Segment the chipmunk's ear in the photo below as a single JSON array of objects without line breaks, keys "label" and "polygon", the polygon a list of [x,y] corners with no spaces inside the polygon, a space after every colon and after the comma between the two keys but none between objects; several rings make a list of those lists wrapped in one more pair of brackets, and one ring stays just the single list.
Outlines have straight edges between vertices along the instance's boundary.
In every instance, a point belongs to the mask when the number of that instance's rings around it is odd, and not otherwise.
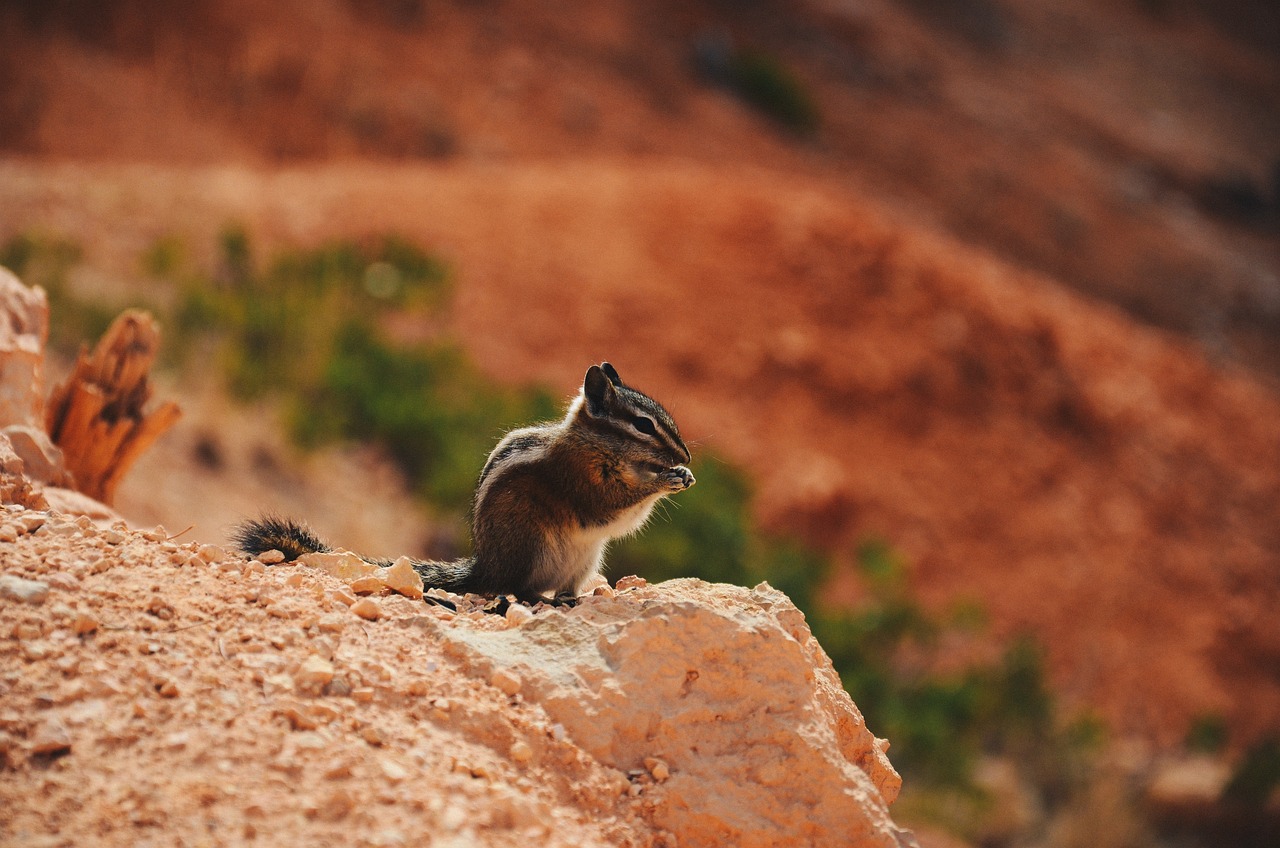
[{"label": "chipmunk's ear", "polygon": [[606,372],[600,366],[592,365],[586,373],[583,386],[583,392],[587,413],[594,417],[601,417],[605,415],[616,394],[614,386]]},{"label": "chipmunk's ear", "polygon": [[603,362],[600,366],[601,369],[615,387],[625,387],[616,369],[608,362]]}]

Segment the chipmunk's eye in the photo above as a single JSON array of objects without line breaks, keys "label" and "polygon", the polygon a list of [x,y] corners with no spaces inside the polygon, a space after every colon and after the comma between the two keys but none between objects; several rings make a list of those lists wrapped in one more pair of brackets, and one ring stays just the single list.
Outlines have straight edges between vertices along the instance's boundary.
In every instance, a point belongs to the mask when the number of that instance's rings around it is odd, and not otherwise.
[{"label": "chipmunk's eye", "polygon": [[632,418],[632,425],[640,432],[650,436],[656,436],[656,429],[653,420],[644,416],[636,416]]}]

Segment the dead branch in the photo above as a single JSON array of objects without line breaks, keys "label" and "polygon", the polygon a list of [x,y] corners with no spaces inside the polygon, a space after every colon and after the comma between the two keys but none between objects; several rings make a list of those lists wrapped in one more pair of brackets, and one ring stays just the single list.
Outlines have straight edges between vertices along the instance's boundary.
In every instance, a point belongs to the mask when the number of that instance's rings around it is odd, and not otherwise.
[{"label": "dead branch", "polygon": [[152,393],[148,378],[158,348],[159,332],[150,314],[131,309],[117,317],[90,355],[82,349],[71,377],[52,392],[46,410],[46,427],[53,441],[62,449],[67,467],[80,491],[110,506],[119,482],[138,457],[180,417],[180,408],[168,401],[149,413],[143,410]]}]

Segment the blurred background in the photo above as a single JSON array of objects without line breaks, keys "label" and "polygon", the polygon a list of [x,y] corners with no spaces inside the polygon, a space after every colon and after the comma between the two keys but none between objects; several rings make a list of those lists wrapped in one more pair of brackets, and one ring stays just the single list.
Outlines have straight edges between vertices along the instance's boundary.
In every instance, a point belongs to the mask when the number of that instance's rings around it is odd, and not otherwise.
[{"label": "blurred background", "polygon": [[132,521],[223,543],[231,523],[266,509],[305,517],[333,543],[380,555],[452,556],[466,551],[466,504],[483,458],[507,426],[556,415],[590,363],[610,359],[626,380],[665,402],[694,444],[698,487],[673,499],[644,535],[614,549],[609,573],[774,583],[795,598],[907,783],[894,815],[930,846],[1251,845],[1280,837],[1280,5],[1262,0],[738,0],[731,2],[472,0],[189,0],[3,0],[0,4],[0,262],[51,294],[53,377],[126,305],[150,308],[165,328],[161,393],[181,401],[186,417],[127,478],[117,507]]}]

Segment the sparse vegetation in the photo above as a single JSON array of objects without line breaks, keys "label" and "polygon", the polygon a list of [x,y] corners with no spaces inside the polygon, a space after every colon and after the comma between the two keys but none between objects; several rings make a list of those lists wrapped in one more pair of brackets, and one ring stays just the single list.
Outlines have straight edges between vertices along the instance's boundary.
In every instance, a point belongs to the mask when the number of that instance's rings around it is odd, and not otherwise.
[{"label": "sparse vegetation", "polygon": [[85,298],[77,295],[71,284],[71,273],[81,260],[82,251],[79,245],[70,239],[43,233],[22,233],[13,237],[0,247],[0,265],[8,268],[29,284],[42,287],[48,296],[51,314],[59,316],[59,320],[51,322],[49,344],[53,350],[67,357],[74,356],[86,341],[101,337],[119,310],[97,298]]},{"label": "sparse vegetation", "polygon": [[809,89],[778,56],[760,49],[738,47],[727,33],[709,32],[699,38],[694,49],[696,67],[705,80],[724,88],[783,127],[801,136],[812,135],[820,126],[820,113],[815,99]]},{"label": "sparse vegetation", "polygon": [[819,112],[814,99],[805,85],[781,60],[771,54],[757,50],[739,50],[729,58],[728,77],[734,91],[745,101],[786,128],[800,135],[808,135],[817,131],[820,121]]}]

